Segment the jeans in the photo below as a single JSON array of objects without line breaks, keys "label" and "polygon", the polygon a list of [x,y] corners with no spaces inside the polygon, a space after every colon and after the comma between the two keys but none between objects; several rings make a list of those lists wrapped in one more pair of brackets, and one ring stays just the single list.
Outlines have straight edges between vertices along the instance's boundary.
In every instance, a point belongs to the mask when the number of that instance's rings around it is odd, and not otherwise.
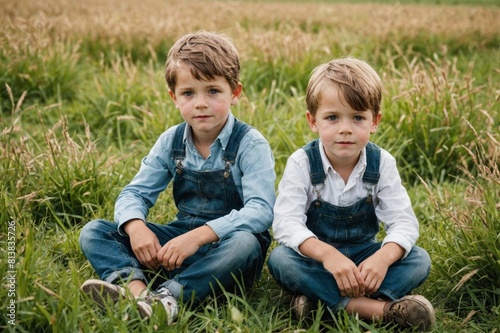
[{"label": "jeans", "polygon": [[[302,256],[290,248],[280,245],[272,251],[268,260],[268,266],[272,275],[284,289],[295,294],[305,294],[312,302],[323,301],[330,310],[335,311],[346,307],[351,298],[341,295],[333,275],[323,267],[321,263],[313,259]],[[401,298],[420,285],[425,281],[429,274],[431,263],[428,253],[418,246],[414,246],[406,258],[400,260],[390,266],[384,280],[376,294],[369,296],[375,298],[386,298],[393,300]],[[336,248],[348,257],[357,265],[380,249],[381,243],[371,242],[366,244]]]},{"label": "jeans", "polygon": [[[94,220],[84,226],[80,235],[80,247],[101,279],[111,283],[125,282],[129,280],[142,280],[147,284],[151,282],[156,286],[164,286],[177,298],[187,300],[195,293],[195,303],[199,302],[214,292],[219,294],[221,290],[219,283],[226,289],[235,286],[235,281],[232,275],[239,279],[243,275],[245,285],[251,285],[261,272],[263,260],[260,245],[255,235],[251,233],[242,231],[233,232],[226,237],[215,243],[207,244],[199,249],[193,256],[186,258],[181,267],[172,271],[152,272],[138,262],[131,248],[129,238],[119,234],[115,223],[103,220]],[[150,223],[146,224],[157,236],[162,246],[171,239],[188,231],[184,222],[178,220],[165,225]]]}]

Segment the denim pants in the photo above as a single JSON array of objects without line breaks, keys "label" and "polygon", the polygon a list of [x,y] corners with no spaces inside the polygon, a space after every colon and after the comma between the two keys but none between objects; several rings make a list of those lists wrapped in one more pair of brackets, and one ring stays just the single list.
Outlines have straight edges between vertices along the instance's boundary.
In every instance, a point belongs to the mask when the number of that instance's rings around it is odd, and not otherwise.
[{"label": "denim pants", "polygon": [[[309,258],[303,257],[290,248],[280,245],[271,252],[268,261],[270,272],[282,287],[293,294],[305,294],[312,302],[323,301],[330,310],[335,311],[346,307],[350,300],[346,295],[342,297],[332,274],[324,268],[320,262]],[[422,284],[428,276],[430,268],[430,258],[426,251],[420,247],[414,246],[408,256],[390,266],[384,280],[377,293],[370,296],[374,298],[386,298],[392,300],[399,299]],[[380,249],[381,244],[376,242],[338,248],[337,249],[352,260],[358,265],[365,259]]]},{"label": "denim pants", "polygon": [[[181,267],[172,271],[152,272],[138,262],[130,246],[129,238],[118,233],[116,223],[102,220],[94,220],[85,225],[80,236],[80,244],[84,253],[100,278],[110,283],[118,283],[130,280],[141,280],[147,284],[153,282],[155,287],[159,287],[159,283],[171,291],[176,298],[187,300],[195,293],[195,303],[199,302],[214,292],[219,294],[220,290],[219,282],[225,289],[231,288],[235,283],[232,273],[239,279],[243,276],[244,285],[251,285],[260,273],[263,261],[260,244],[255,236],[251,233],[241,231],[232,233],[218,242],[205,245],[198,250],[193,256],[186,258]],[[150,223],[145,223],[157,236],[162,246],[171,239],[188,231],[186,221],[177,220],[165,225]]]},{"label": "denim pants", "polygon": [[[227,289],[236,285],[235,278],[250,286],[260,275],[267,250],[270,243],[269,233],[255,234],[244,231],[235,231],[222,238],[217,242],[204,245],[193,255],[185,259],[181,267],[172,271],[151,272],[139,263],[132,250],[129,238],[119,234],[116,223],[103,220],[93,220],[83,227],[80,236],[80,245],[83,252],[101,279],[111,283],[117,283],[129,280],[141,280],[155,288],[159,286],[166,287],[177,298],[188,300],[194,295],[194,302],[198,303],[214,292],[218,294],[222,288]],[[174,199],[179,212],[176,220],[165,225],[147,222],[146,226],[154,232],[162,246],[172,239],[205,224],[209,220],[228,214],[234,209],[240,209],[243,205],[231,174],[230,166],[234,161],[241,138],[248,129],[248,125],[239,122],[235,127],[224,156],[226,163],[225,169],[199,172],[195,170],[189,170],[182,165],[182,161],[185,156],[185,147],[182,139],[183,127],[179,126],[173,144],[173,157],[177,162],[177,167],[173,182]]]},{"label": "denim pants", "polygon": [[[371,194],[371,187],[378,182],[379,154],[376,146],[371,144],[367,148],[367,165],[363,180],[368,195],[351,206],[344,207],[336,206],[322,200],[318,191],[318,198],[312,202],[306,214],[307,218],[306,226],[322,241],[333,246],[357,265],[380,249],[381,243],[374,241],[379,227]],[[330,310],[335,311],[345,307],[350,302],[350,297],[342,296],[332,274],[324,268],[322,263],[307,257],[303,257],[292,249],[284,246],[278,246],[272,251],[268,260],[268,265],[270,272],[280,285],[290,292],[296,294],[304,294],[314,302],[322,300]],[[386,275],[377,293],[369,296],[375,298],[385,298],[393,300],[401,298],[420,285],[425,281],[429,274],[431,264],[429,254],[423,249],[415,245],[407,256],[390,266]],[[314,185],[321,185],[324,180],[324,174],[320,154],[314,142],[304,148],[308,154],[311,170],[311,180]]]}]

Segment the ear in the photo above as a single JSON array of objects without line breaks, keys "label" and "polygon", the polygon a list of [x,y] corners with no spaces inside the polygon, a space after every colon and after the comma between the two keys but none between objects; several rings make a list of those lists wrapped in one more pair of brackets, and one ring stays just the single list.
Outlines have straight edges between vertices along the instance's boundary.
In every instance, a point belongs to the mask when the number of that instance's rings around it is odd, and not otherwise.
[{"label": "ear", "polygon": [[312,131],[317,133],[318,131],[317,125],[316,121],[315,116],[314,116],[308,111],[306,111],[306,116],[309,126],[310,127]]},{"label": "ear", "polygon": [[177,100],[175,94],[172,90],[168,89],[168,92],[171,98],[174,103],[176,108],[178,108],[177,104]]},{"label": "ear", "polygon": [[371,127],[370,134],[371,134],[375,133],[377,129],[382,117],[382,113],[380,111],[377,116],[373,119],[373,122]]},{"label": "ear", "polygon": [[231,105],[235,105],[238,101],[241,96],[242,92],[242,85],[239,81],[238,84],[236,88],[232,91],[232,96]]}]

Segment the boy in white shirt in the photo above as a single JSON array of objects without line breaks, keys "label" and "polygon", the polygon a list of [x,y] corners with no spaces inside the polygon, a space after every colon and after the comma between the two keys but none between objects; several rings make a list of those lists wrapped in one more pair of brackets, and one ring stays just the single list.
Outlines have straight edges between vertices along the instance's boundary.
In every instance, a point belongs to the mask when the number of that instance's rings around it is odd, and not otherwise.
[{"label": "boy in white shirt", "polygon": [[[307,120],[312,131],[319,134],[319,138],[293,153],[287,163],[279,188],[279,192],[274,209],[273,231],[275,239],[281,244],[272,251],[268,261],[270,272],[282,287],[293,294],[292,306],[296,316],[300,318],[308,314],[313,304],[320,300],[332,311],[344,310],[363,319],[426,330],[432,326],[435,320],[434,310],[429,301],[420,295],[408,296],[411,291],[422,284],[428,276],[431,264],[429,254],[415,244],[419,234],[419,226],[407,193],[401,182],[394,157],[368,140],[371,134],[375,132],[381,120],[382,83],[375,70],[365,62],[354,58],[342,58],[318,66],[311,75],[306,94]],[[376,241],[380,221],[385,225],[386,235],[382,242]]]}]

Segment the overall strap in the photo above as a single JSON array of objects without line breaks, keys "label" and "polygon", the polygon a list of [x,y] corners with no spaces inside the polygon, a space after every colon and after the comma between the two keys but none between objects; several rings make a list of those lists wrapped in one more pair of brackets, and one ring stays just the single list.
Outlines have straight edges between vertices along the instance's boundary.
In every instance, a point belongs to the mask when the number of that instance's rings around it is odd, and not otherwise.
[{"label": "overall strap", "polygon": [[380,176],[379,170],[380,164],[381,149],[376,145],[368,141],[366,148],[366,158],[367,164],[366,169],[363,176],[363,183],[368,183],[374,185],[378,183]]},{"label": "overall strap", "polygon": [[234,164],[240,144],[241,140],[244,136],[252,127],[249,125],[235,118],[233,127],[232,132],[223,156],[223,159],[228,163]]},{"label": "overall strap", "polygon": [[318,138],[304,146],[303,148],[307,154],[309,162],[310,168],[310,174],[311,182],[313,186],[323,184],[326,178],[324,171],[320,153],[319,149]]},{"label": "overall strap", "polygon": [[172,158],[175,160],[181,160],[185,158],[185,145],[183,141],[183,138],[186,125],[186,121],[177,126],[174,137],[172,145]]},{"label": "overall strap", "polygon": [[[308,144],[303,148],[307,154],[311,171],[310,174],[312,186],[324,183],[326,176],[323,167],[319,150],[318,139],[316,139]],[[368,183],[373,185],[377,184],[380,177],[379,169],[380,165],[380,158],[381,152],[380,147],[370,142],[366,147],[366,154],[367,166],[363,176],[363,182]]]}]

